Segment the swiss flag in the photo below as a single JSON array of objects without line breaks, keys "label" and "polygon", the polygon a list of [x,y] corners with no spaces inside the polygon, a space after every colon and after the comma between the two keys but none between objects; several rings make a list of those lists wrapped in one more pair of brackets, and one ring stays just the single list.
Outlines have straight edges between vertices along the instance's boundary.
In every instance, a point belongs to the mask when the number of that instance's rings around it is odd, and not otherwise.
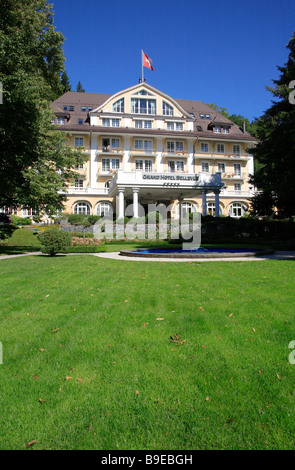
[{"label": "swiss flag", "polygon": [[152,65],[152,61],[142,50],[143,58],[143,66],[148,68],[152,70],[154,70]]}]

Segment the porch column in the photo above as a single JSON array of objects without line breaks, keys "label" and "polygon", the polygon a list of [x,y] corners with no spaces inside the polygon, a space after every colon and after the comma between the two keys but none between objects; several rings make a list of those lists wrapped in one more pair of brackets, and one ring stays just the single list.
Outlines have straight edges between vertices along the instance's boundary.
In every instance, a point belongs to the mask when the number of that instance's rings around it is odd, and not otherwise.
[{"label": "porch column", "polygon": [[216,191],[214,191],[215,197],[215,217],[219,217],[220,216],[219,205],[219,197],[220,191],[218,190]]},{"label": "porch column", "polygon": [[207,215],[207,192],[208,191],[204,190],[202,192],[202,215],[205,216]]},{"label": "porch column", "polygon": [[138,218],[138,197],[139,189],[137,188],[133,188],[133,216],[134,218]]},{"label": "porch column", "polygon": [[124,189],[119,189],[119,211],[118,218],[124,218]]}]

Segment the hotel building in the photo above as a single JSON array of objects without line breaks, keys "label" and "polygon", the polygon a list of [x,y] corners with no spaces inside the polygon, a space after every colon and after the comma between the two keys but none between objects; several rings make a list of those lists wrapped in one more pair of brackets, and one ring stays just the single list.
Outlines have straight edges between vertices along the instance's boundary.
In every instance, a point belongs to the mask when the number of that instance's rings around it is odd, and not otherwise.
[{"label": "hotel building", "polygon": [[144,81],[114,94],[67,92],[52,103],[55,123],[61,131],[66,131],[69,136],[68,144],[73,147],[82,147],[89,157],[87,162],[76,168],[76,177],[69,183],[66,212],[99,215],[116,214],[117,217],[146,215],[148,204],[164,204],[170,208],[171,218],[178,218],[180,214],[197,211],[203,214],[241,216],[249,209],[252,190],[248,183],[249,175],[253,173],[253,158],[249,149],[255,145],[255,139],[243,129],[201,101],[175,99],[153,87]]}]

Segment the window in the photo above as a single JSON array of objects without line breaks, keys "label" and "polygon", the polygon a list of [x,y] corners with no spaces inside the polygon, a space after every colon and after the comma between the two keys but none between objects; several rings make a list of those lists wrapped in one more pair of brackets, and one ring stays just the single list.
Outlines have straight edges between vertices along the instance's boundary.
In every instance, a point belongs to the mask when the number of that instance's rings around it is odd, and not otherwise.
[{"label": "window", "polygon": [[81,106],[81,110],[82,112],[86,112],[87,109],[86,106]]},{"label": "window", "polygon": [[222,133],[225,134],[229,134],[229,128],[227,125],[226,127],[222,127]]},{"label": "window", "polygon": [[208,114],[200,114],[201,119],[211,119],[211,116]]},{"label": "window", "polygon": [[78,125],[82,125],[83,123],[83,119],[80,119],[79,117],[78,121]]},{"label": "window", "polygon": [[102,217],[112,217],[113,213],[113,209],[111,203],[107,202],[102,202],[97,205],[96,214]]},{"label": "window", "polygon": [[72,105],[70,106],[69,107],[69,111],[74,111],[74,106]]},{"label": "window", "polygon": [[62,117],[58,117],[57,121],[58,125],[64,125],[65,123],[65,118]]},{"label": "window", "polygon": [[105,127],[120,127],[120,119],[114,119],[106,118],[102,118],[102,126]]},{"label": "window", "polygon": [[[195,212],[196,212],[196,208],[194,204],[186,202],[181,202],[183,203],[179,204],[179,216],[184,217],[188,214]],[[180,212],[181,210],[181,214]]]},{"label": "window", "polygon": [[66,106],[63,106],[63,110],[67,111],[68,110],[68,106],[64,105]]},{"label": "window", "polygon": [[102,161],[102,171],[104,172],[108,172],[112,170],[116,170],[120,168],[120,159],[115,159],[103,158]]},{"label": "window", "polygon": [[88,107],[88,110],[89,112],[92,111],[93,108],[92,107]]},{"label": "window", "polygon": [[[208,202],[207,205],[207,214],[210,215],[215,215],[215,202]],[[219,204],[219,214],[222,214],[222,208]]]},{"label": "window", "polygon": [[202,162],[202,172],[204,172],[208,173],[209,171],[209,163],[207,162]]},{"label": "window", "polygon": [[131,113],[140,114],[156,114],[156,100],[151,99],[131,98]]},{"label": "window", "polygon": [[152,121],[142,120],[135,120],[135,128],[142,129],[151,129],[152,127]]},{"label": "window", "polygon": [[214,133],[221,133],[221,126],[215,126],[214,129]]},{"label": "window", "polygon": [[167,130],[170,130],[175,131],[173,130],[179,131],[183,131],[184,127],[183,123],[181,122],[167,122]]},{"label": "window", "polygon": [[234,164],[234,172],[235,176],[241,176],[241,165],[239,164]]},{"label": "window", "polygon": [[152,172],[152,160],[135,160],[135,169],[137,170],[141,170],[147,172]]},{"label": "window", "polygon": [[217,153],[223,153],[225,152],[225,148],[224,144],[217,144]]},{"label": "window", "polygon": [[77,214],[90,215],[90,205],[87,203],[83,202],[79,202],[75,204],[73,211],[74,214]]},{"label": "window", "polygon": [[22,212],[22,217],[33,217],[33,216],[38,214],[38,210],[26,207],[23,207]]},{"label": "window", "polygon": [[201,152],[207,152],[209,151],[209,147],[208,143],[201,143]]},{"label": "window", "polygon": [[172,106],[167,103],[168,102],[163,101],[162,106],[163,115],[173,116],[174,114],[174,110]]},{"label": "window", "polygon": [[112,108],[113,112],[125,113],[124,112],[124,98],[122,98],[118,100],[114,103],[113,104]]},{"label": "window", "polygon": [[245,206],[241,203],[232,203],[229,209],[229,216],[235,217],[237,218],[243,216],[243,215],[246,211],[247,210]]},{"label": "window", "polygon": [[77,169],[83,169],[84,167],[83,163],[79,163],[75,165],[74,168]]},{"label": "window", "polygon": [[105,182],[104,187],[105,193],[108,193],[110,186],[111,180],[109,180]]},{"label": "window", "polygon": [[218,163],[218,172],[223,173],[225,173],[225,163]]},{"label": "window", "polygon": [[233,153],[238,156],[240,156],[241,152],[240,145],[235,145],[234,143],[233,148]]},{"label": "window", "polygon": [[75,178],[74,182],[74,186],[76,190],[83,190],[83,179],[81,179]]},{"label": "window", "polygon": [[184,170],[184,162],[182,161],[168,161],[168,172],[183,172]]},{"label": "window", "polygon": [[84,138],[82,137],[75,137],[75,146],[78,147],[84,146]]},{"label": "window", "polygon": [[110,152],[113,150],[119,149],[120,147],[120,139],[118,138],[103,138],[102,141],[102,150],[105,152]]},{"label": "window", "polygon": [[143,150],[146,152],[152,152],[152,141],[150,140],[143,140],[135,139],[134,144],[135,151],[136,150]]},{"label": "window", "polygon": [[234,190],[237,191],[241,191],[241,184],[239,183],[235,183],[234,186]]},{"label": "window", "polygon": [[184,146],[183,141],[167,141],[167,151],[168,153],[183,152],[184,148]]}]

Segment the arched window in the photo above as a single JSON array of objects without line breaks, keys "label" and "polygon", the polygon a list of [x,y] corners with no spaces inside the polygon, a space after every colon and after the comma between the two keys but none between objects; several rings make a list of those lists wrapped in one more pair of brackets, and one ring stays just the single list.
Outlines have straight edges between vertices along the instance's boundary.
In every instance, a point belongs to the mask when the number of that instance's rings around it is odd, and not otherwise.
[{"label": "arched window", "polygon": [[112,110],[113,108],[113,112],[117,112],[124,113],[124,98],[122,98],[118,100],[114,103],[113,102]]},{"label": "arched window", "polygon": [[113,208],[110,202],[102,202],[97,205],[96,214],[102,217],[111,217],[113,214]]},{"label": "arched window", "polygon": [[240,203],[236,202],[238,203],[232,203],[229,208],[229,212],[228,214],[229,216],[237,218],[242,217],[247,210],[247,208],[244,204]]},{"label": "arched window", "polygon": [[[215,202],[208,202],[207,205],[207,214],[210,215],[214,216],[215,214]],[[220,204],[219,206],[219,213],[221,216],[222,212],[222,208]]]},{"label": "arched window", "polygon": [[75,214],[91,215],[90,214],[91,210],[89,204],[85,202],[77,202],[74,207],[73,212]]},{"label": "arched window", "polygon": [[174,111],[172,106],[167,103],[168,102],[163,101],[162,109],[163,111],[163,115],[173,116],[174,115]]},{"label": "arched window", "polygon": [[[193,203],[187,202],[181,202],[183,203],[179,203],[179,215],[180,217],[184,217],[189,214],[197,211],[196,208],[196,207]],[[181,209],[181,214],[180,212]]]}]

